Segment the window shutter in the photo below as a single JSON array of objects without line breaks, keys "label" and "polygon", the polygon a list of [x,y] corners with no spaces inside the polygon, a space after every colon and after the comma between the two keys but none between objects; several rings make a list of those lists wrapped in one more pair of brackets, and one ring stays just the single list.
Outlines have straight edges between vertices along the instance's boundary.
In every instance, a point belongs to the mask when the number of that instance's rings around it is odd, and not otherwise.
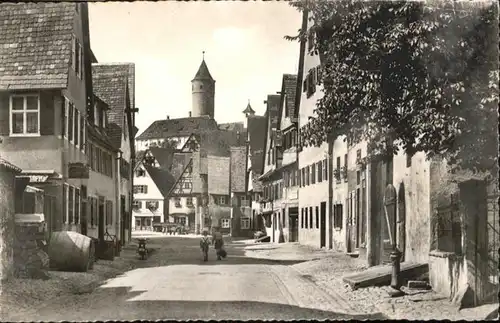
[{"label": "window shutter", "polygon": [[303,83],[303,92],[305,93],[308,89],[308,75],[307,75],[304,80]]}]

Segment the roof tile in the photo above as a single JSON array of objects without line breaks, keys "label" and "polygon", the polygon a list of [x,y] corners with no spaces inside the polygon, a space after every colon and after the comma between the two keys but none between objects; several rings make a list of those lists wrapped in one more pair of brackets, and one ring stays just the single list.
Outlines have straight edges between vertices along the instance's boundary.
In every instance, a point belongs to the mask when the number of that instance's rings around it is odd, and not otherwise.
[{"label": "roof tile", "polygon": [[189,117],[186,118],[158,120],[154,122],[140,135],[135,139],[139,140],[156,139],[183,136],[189,136],[192,134],[198,134],[205,131],[216,130],[217,129],[217,124],[215,120],[207,117]]},{"label": "roof tile", "polygon": [[66,88],[68,77],[74,19],[76,14],[74,3],[64,2],[51,3],[47,2],[39,2],[37,3],[0,3],[0,62],[2,62],[0,70],[0,89],[31,89]]}]

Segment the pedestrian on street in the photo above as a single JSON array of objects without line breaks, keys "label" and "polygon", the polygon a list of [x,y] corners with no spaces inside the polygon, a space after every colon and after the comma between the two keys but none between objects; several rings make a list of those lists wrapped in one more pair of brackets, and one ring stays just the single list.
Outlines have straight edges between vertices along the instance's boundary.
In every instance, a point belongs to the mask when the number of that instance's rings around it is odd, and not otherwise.
[{"label": "pedestrian on street", "polygon": [[209,231],[205,230],[203,231],[203,235],[200,241],[200,247],[202,251],[204,260],[206,262],[208,259],[208,252],[210,243],[210,239],[208,236],[208,232]]},{"label": "pedestrian on street", "polygon": [[220,233],[218,229],[217,228],[214,232],[213,240],[215,251],[216,249],[217,256],[217,260],[221,260],[221,250],[223,249],[224,243],[222,234]]}]

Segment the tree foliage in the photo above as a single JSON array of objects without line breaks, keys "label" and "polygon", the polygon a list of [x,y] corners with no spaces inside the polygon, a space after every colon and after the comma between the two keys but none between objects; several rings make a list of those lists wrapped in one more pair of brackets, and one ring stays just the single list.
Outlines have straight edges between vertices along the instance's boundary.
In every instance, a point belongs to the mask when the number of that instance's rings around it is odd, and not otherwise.
[{"label": "tree foliage", "polygon": [[367,139],[372,149],[372,155],[392,154],[402,149],[411,154],[422,150],[429,157],[436,155],[444,156],[454,167],[478,170],[492,169],[497,163],[498,145],[498,6],[492,2],[412,2],[390,1],[379,2],[351,1],[319,1],[301,0],[290,3],[297,9],[308,12],[310,28],[300,31],[297,37],[285,37],[291,40],[305,40],[314,35],[315,41],[310,53],[319,55],[321,63],[319,81],[322,85],[323,96],[317,102],[315,112],[307,127],[302,132],[304,145],[317,145],[345,134],[350,145]]}]

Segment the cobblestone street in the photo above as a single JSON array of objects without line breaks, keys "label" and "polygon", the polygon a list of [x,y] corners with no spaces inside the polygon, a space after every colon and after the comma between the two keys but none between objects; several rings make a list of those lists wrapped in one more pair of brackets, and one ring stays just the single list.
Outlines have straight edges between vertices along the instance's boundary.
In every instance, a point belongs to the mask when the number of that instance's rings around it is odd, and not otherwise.
[{"label": "cobblestone street", "polygon": [[[90,273],[73,273],[51,272],[51,279],[44,281],[33,281],[14,280],[2,295],[2,321],[26,321],[37,320],[52,321],[159,319],[275,319],[349,319],[382,318],[381,314],[358,315],[340,298],[325,292],[290,266],[304,260],[292,259],[253,258],[251,253],[245,251],[246,243],[236,241],[227,245],[228,258],[217,262],[212,249],[208,263],[202,262],[197,237],[168,236],[160,237],[151,236],[147,246],[156,249],[146,261],[137,261],[132,245],[123,251],[121,257],[112,262],[99,261]],[[36,293],[39,300],[31,303],[27,300],[36,299]],[[29,286],[32,281],[31,292],[23,286]],[[99,281],[104,284],[98,288]]]},{"label": "cobblestone street", "polygon": [[404,287],[402,289],[408,294],[403,297],[397,298],[389,298],[387,292],[390,287],[371,287],[352,290],[342,279],[344,275],[365,269],[366,265],[359,260],[346,255],[327,250],[321,250],[297,244],[274,244],[262,245],[261,250],[255,250],[253,246],[247,248],[247,253],[253,257],[272,259],[310,259],[310,261],[302,262],[290,266],[303,276],[315,283],[317,287],[323,290],[336,299],[338,304],[347,304],[351,312],[368,314],[375,313],[381,313],[390,319],[427,320],[433,319],[442,320],[446,319],[453,320],[482,320],[490,313],[498,308],[498,304],[491,304],[459,311],[447,298],[432,291],[412,291]]}]

